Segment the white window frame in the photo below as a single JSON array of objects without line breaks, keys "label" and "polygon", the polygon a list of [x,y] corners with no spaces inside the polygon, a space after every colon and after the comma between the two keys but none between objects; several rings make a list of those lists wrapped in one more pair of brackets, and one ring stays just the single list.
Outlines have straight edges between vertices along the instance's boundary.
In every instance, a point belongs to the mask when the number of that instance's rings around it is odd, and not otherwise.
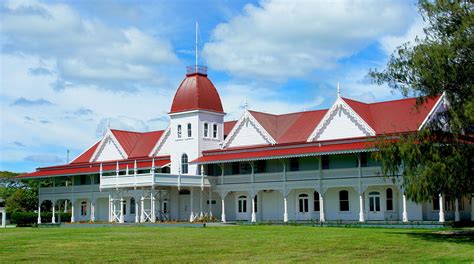
[{"label": "white window frame", "polygon": [[[381,193],[378,191],[371,191],[373,192],[369,192],[369,212],[376,213],[381,212]],[[377,201],[378,203],[378,211],[377,208]]]},{"label": "white window frame", "polygon": [[87,216],[88,208],[88,203],[86,201],[82,201],[81,204],[81,216]]},{"label": "white window frame", "polygon": [[210,137],[209,132],[209,123],[205,122],[203,125],[203,132],[204,130],[203,134],[204,138],[208,138]]},{"label": "white window frame", "polygon": [[179,125],[177,125],[177,138],[182,138],[182,127],[179,123]]},{"label": "white window frame", "polygon": [[193,124],[189,123],[187,125],[187,136],[188,138],[192,138],[192,125]]},{"label": "white window frame", "polygon": [[214,123],[212,125],[212,138],[217,139],[218,137],[218,124]]},{"label": "white window frame", "polygon": [[300,193],[298,196],[298,212],[301,213],[309,213],[309,198],[310,196],[306,193]]}]

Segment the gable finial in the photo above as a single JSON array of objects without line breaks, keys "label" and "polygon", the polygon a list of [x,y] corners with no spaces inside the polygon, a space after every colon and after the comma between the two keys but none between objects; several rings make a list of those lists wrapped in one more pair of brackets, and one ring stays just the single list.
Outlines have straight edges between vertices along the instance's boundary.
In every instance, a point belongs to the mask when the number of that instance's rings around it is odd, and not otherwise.
[{"label": "gable finial", "polygon": [[245,110],[248,110],[248,104],[247,97],[245,97],[245,101],[244,106]]},{"label": "gable finial", "polygon": [[338,81],[337,86],[337,97],[340,98],[340,85]]}]

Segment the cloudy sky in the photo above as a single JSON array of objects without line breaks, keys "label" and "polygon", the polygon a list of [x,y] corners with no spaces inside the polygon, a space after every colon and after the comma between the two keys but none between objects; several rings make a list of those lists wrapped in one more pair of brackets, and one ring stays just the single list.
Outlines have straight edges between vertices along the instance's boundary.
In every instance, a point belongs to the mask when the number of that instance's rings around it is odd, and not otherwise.
[{"label": "cloudy sky", "polygon": [[200,21],[199,41],[200,63],[209,66],[209,76],[220,93],[228,120],[236,119],[241,115],[246,98],[251,109],[275,113],[291,112],[329,107],[336,98],[336,86],[339,81],[342,95],[367,102],[395,99],[401,96],[388,88],[373,85],[366,75],[370,68],[382,69],[395,47],[422,34],[422,22],[413,1],[316,1],[289,1],[285,0],[239,1],[212,0],[206,1],[135,1],[115,0],[51,1],[20,0],[0,2],[0,170],[30,171],[37,167],[65,163],[67,148],[73,158],[98,140],[109,122],[112,128],[146,131],[164,129],[168,121],[167,115],[175,91],[185,73],[185,66],[194,64],[195,21]]}]

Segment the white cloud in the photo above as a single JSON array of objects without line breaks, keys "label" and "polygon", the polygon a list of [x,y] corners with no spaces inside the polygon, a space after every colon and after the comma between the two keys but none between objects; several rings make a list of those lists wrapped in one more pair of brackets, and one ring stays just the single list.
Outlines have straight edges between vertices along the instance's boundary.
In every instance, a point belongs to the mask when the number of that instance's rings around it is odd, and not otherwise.
[{"label": "white cloud", "polygon": [[326,69],[334,66],[338,59],[352,55],[368,45],[387,35],[398,35],[403,33],[410,24],[415,10],[408,2],[368,1],[299,1],[269,0],[260,2],[260,6],[246,5],[242,14],[225,23],[219,24],[213,31],[211,41],[205,45],[204,50],[205,57],[210,66],[216,69],[223,70],[235,75],[266,78],[274,80],[284,80],[289,77],[302,76],[316,69]]},{"label": "white cloud", "polygon": [[389,55],[393,53],[397,47],[405,43],[409,42],[414,45],[414,42],[417,37],[421,39],[424,38],[425,34],[423,30],[427,25],[421,17],[417,17],[417,18],[407,31],[404,34],[396,36],[397,35],[383,37],[380,42],[383,49]]},{"label": "white cloud", "polygon": [[[0,14],[0,21],[1,44],[4,53],[18,53],[36,56],[52,60],[56,67],[59,82],[55,82],[57,90],[65,87],[62,83],[69,83],[68,87],[80,84],[92,84],[97,85],[101,88],[115,89],[134,89],[138,85],[152,86],[164,83],[167,79],[160,66],[177,64],[178,60],[169,41],[165,39],[153,36],[134,27],[121,28],[111,27],[98,20],[84,18],[77,12],[69,6],[64,4],[47,4],[31,0],[29,1],[13,1],[5,2]],[[51,70],[43,67],[47,71]]]}]

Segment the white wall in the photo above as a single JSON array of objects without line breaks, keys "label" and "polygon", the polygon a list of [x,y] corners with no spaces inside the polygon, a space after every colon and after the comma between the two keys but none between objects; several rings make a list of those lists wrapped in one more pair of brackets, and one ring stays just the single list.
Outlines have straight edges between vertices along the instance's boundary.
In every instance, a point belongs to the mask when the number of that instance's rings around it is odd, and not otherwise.
[{"label": "white wall", "polygon": [[257,129],[255,125],[247,118],[238,128],[237,132],[234,137],[230,139],[227,146],[228,148],[233,147],[248,146],[252,145],[269,144],[264,137]]},{"label": "white wall", "polygon": [[359,137],[367,136],[361,128],[360,129],[352,119],[351,121],[348,111],[340,107],[331,117],[329,123],[322,132],[316,140],[326,140],[346,138]]},{"label": "white wall", "polygon": [[[180,170],[181,158],[183,153],[188,154],[188,162],[196,159],[201,156],[203,150],[219,148],[220,143],[223,138],[223,115],[213,114],[205,112],[192,112],[190,113],[183,113],[170,116],[170,122],[171,134],[168,140],[170,141],[168,148],[171,158],[171,174],[177,174]],[[212,133],[212,124],[218,124],[218,138],[216,139],[209,138],[203,139],[203,130],[204,122],[208,122],[210,126],[210,133]],[[198,174],[198,169],[197,165],[189,164],[188,173],[192,175]],[[187,126],[189,122],[192,126],[192,137],[189,138],[187,132]],[[177,128],[180,124],[182,128],[182,138],[177,138]]]},{"label": "white wall", "polygon": [[111,140],[109,136],[105,141],[103,147],[103,148],[96,160],[99,161],[103,161],[116,160],[123,159],[123,158],[120,153],[116,146],[114,144],[112,140]]}]

